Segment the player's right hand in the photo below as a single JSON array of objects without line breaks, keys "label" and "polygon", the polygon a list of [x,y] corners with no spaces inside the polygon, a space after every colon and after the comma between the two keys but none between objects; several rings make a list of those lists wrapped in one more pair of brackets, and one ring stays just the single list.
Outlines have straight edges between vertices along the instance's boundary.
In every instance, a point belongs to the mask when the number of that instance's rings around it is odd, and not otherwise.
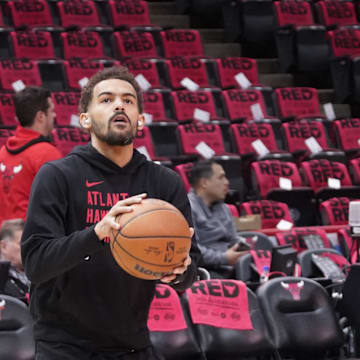
[{"label": "player's right hand", "polygon": [[117,216],[123,213],[127,213],[133,211],[131,205],[140,203],[147,196],[146,192],[141,194],[133,196],[123,200],[118,201],[109,211],[104,217],[101,221],[96,224],[94,230],[99,239],[102,240],[106,237],[110,237],[112,231],[117,231],[120,229],[120,225],[116,221]]}]

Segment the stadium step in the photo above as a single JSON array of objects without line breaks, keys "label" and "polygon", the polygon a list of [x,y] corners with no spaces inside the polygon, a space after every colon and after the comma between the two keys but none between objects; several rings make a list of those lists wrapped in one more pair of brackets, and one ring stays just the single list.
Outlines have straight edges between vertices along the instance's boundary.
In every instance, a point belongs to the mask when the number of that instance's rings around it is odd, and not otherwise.
[{"label": "stadium step", "polygon": [[175,2],[148,2],[148,5],[150,14],[155,15],[174,15],[178,14],[177,9]]},{"label": "stadium step", "polygon": [[267,74],[263,74],[259,73],[259,83],[262,84],[270,86],[273,88],[284,87],[293,87],[294,85],[294,77],[290,74],[283,74],[277,73]]},{"label": "stadium step", "polygon": [[190,20],[188,16],[184,15],[156,15],[150,14],[150,18],[151,22],[153,25],[157,25],[163,27],[168,27],[182,29],[186,28],[190,28]]},{"label": "stadium step", "polygon": [[241,45],[237,43],[204,43],[203,45],[204,53],[206,56],[219,58],[230,57],[232,56],[237,57],[241,56]]}]

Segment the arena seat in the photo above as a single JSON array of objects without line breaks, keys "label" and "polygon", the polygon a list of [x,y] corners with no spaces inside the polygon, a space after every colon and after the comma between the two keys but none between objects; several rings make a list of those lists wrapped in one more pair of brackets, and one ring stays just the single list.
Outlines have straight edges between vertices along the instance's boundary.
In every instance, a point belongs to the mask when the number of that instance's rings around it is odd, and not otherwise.
[{"label": "arena seat", "polygon": [[[331,161],[336,161],[345,162],[346,158],[345,154],[342,150],[330,147],[328,136],[324,125],[322,121],[317,121],[309,119],[303,119],[282,123],[282,129],[284,134],[285,142],[287,150],[295,156],[298,162],[308,159],[327,159]],[[314,138],[316,142],[320,145],[320,149],[310,149],[305,142],[310,138]],[[321,151],[317,151],[321,149]]]},{"label": "arena seat", "polygon": [[74,147],[78,145],[83,145],[87,144],[90,140],[90,134],[77,127],[69,126],[63,126],[61,127],[57,127],[53,129],[52,133],[54,144],[64,156],[71,152]]},{"label": "arena seat", "polygon": [[298,227],[286,232],[276,232],[276,238],[280,246],[281,245],[291,245],[299,254],[306,250],[324,248],[330,248],[330,243],[325,231],[319,227],[306,227],[302,228]]},{"label": "arena seat", "polygon": [[340,149],[344,150],[347,155],[351,157],[354,155],[359,153],[360,129],[360,119],[356,118],[346,118],[344,119],[340,119],[333,121],[331,129],[331,133],[337,145]]},{"label": "arena seat", "polygon": [[322,0],[317,2],[314,6],[318,14],[319,19],[320,23],[328,27],[341,26],[355,25],[358,23],[356,15],[355,6],[352,1],[343,1],[335,0],[330,2]]},{"label": "arena seat", "polygon": [[281,0],[279,1],[274,1],[275,16],[277,23],[280,27],[289,25],[296,26],[309,26],[314,25],[314,23],[311,4],[308,2],[303,0],[297,1],[292,0],[286,1]]},{"label": "arena seat", "polygon": [[240,86],[235,77],[235,76],[242,72],[250,82],[250,83],[255,85],[258,84],[258,72],[257,61],[254,59],[243,57],[226,57],[222,58],[216,58],[217,69],[219,81],[219,85],[223,90],[230,88],[236,88],[240,87]]},{"label": "arena seat", "polygon": [[63,32],[60,35],[62,41],[63,59],[70,59],[75,57],[79,58],[94,59],[102,59],[106,57],[105,53],[102,39],[98,31],[85,30],[83,29],[79,31]]},{"label": "arena seat", "polygon": [[91,0],[80,0],[70,1],[64,0],[66,1],[57,1],[56,3],[57,13],[59,21],[59,25],[66,28],[73,27],[79,27],[96,26],[101,25],[97,7],[95,1]]},{"label": "arena seat", "polygon": [[184,359],[197,360],[205,360],[200,347],[195,336],[191,321],[187,313],[182,310],[179,297],[175,290],[165,284],[157,284],[154,298],[151,304],[148,321],[148,325],[150,332],[150,337],[154,347],[160,354],[164,356],[166,360],[180,360]]},{"label": "arena seat", "polygon": [[[305,161],[301,163],[300,170],[304,176],[305,181],[313,190],[319,202],[320,202],[332,197],[339,197],[343,196],[351,198],[357,198],[359,194],[359,187],[353,185],[349,172],[345,164],[338,162],[330,161],[326,159],[315,160]],[[339,180],[340,186],[337,184],[333,186],[328,186],[329,178]]]},{"label": "arena seat", "polygon": [[192,162],[190,162],[181,164],[175,166],[174,169],[179,175],[181,178],[186,191],[189,192],[191,188],[191,186],[189,182],[189,174],[191,170],[194,165]]},{"label": "arena seat", "polygon": [[276,45],[280,64],[280,68],[282,72],[294,71],[310,73],[315,75],[316,73],[325,74],[329,67],[330,49],[326,37],[327,32],[326,27],[322,25],[296,26],[289,25],[281,27],[277,30],[275,35],[276,39]]},{"label": "arena seat", "polygon": [[147,1],[139,0],[135,2],[131,0],[124,0],[120,1],[112,0],[108,0],[108,8],[110,15],[111,20],[111,24],[114,28],[121,27],[129,27],[141,25],[142,26],[151,25],[149,10]]},{"label": "arena seat", "polygon": [[161,59],[154,59],[132,58],[125,58],[120,61],[121,65],[125,66],[133,73],[135,77],[142,75],[150,85],[149,89],[154,88],[163,88],[167,85],[165,76],[166,68],[165,62]]},{"label": "arena seat", "polygon": [[139,58],[143,57],[148,58],[157,58],[158,54],[156,46],[155,41],[151,32],[143,32],[131,30],[127,31],[115,31],[113,34],[113,43],[114,53],[118,59],[124,57]]},{"label": "arena seat", "polygon": [[350,199],[346,197],[334,197],[320,203],[319,207],[319,211],[321,219],[321,225],[347,225],[349,220],[349,207]]},{"label": "arena seat", "polygon": [[[316,210],[313,205],[315,196],[311,188],[307,186],[304,186],[298,169],[295,163],[291,162],[271,159],[272,160],[256,161],[251,164],[251,188],[254,194],[262,198],[286,203],[289,207],[296,226],[317,225],[317,221]],[[287,185],[280,185],[280,181],[283,183],[291,179],[291,184]],[[287,180],[279,180],[283,178]]]},{"label": "arena seat", "polygon": [[64,60],[63,65],[64,63],[64,69],[66,77],[67,87],[70,90],[81,90],[82,87],[80,81],[84,79],[88,79],[97,72],[104,69],[103,63],[96,61],[92,61],[88,59],[84,58],[69,58],[68,60]]},{"label": "arena seat", "polygon": [[25,86],[33,85],[37,86],[41,86],[42,82],[39,69],[37,62],[27,59],[21,59],[16,58],[12,59],[3,59],[0,63],[0,79],[1,89],[9,91],[13,91],[14,89],[12,85],[15,81],[21,80]]},{"label": "arena seat", "polygon": [[257,295],[267,323],[274,338],[275,345],[279,352],[281,357],[288,356],[299,359],[322,359],[332,350],[338,350],[344,342],[343,335],[330,299],[325,289],[319,284],[313,280],[302,277],[280,277],[268,281],[257,289]]},{"label": "arena seat", "polygon": [[170,30],[161,31],[160,34],[163,56],[166,58],[181,56],[204,56],[202,44],[200,34],[198,30],[188,29],[172,29]]},{"label": "arena seat", "polygon": [[[265,357],[270,357],[274,351],[271,338],[264,321],[263,315],[260,309],[256,295],[240,281],[232,280],[211,279],[196,282],[182,296],[182,300],[185,305],[185,310],[191,317],[196,338],[197,338],[207,360],[237,360],[264,356]],[[211,314],[216,307],[216,312],[220,310],[226,316],[212,316]],[[199,310],[198,302],[202,304],[200,310],[204,309],[204,312]],[[215,301],[222,301],[219,304]]]},{"label": "arena seat", "polygon": [[30,31],[11,31],[10,36],[12,47],[13,55],[17,58],[44,59],[55,59],[55,51],[51,34],[49,31]]},{"label": "arena seat", "polygon": [[183,89],[184,87],[181,83],[183,79],[188,78],[195,83],[201,88],[211,87],[210,86],[207,73],[207,69],[205,61],[197,57],[182,57],[177,57],[166,60],[167,67],[170,87],[173,89]]},{"label": "arena seat", "polygon": [[210,120],[214,120],[218,119],[222,116],[217,113],[217,109],[213,92],[206,90],[188,91],[190,90],[180,90],[176,91],[172,91],[171,94],[174,106],[175,116],[178,122],[191,122],[194,118],[194,113],[196,109],[208,112],[210,115]]},{"label": "arena seat", "polygon": [[349,167],[349,169],[351,173],[353,181],[353,183],[359,186],[360,184],[360,157],[350,160]]},{"label": "arena seat", "polygon": [[251,106],[257,104],[260,106],[263,115],[266,117],[268,116],[264,98],[262,92],[256,89],[231,89],[229,90],[224,90],[222,93],[227,111],[228,119],[233,122],[237,122],[247,120],[253,120],[254,118],[253,114],[251,110]]},{"label": "arena seat", "polygon": [[27,306],[21,301],[13,297],[5,295],[0,295],[0,358],[10,360],[35,360],[35,345],[33,335],[33,319]]},{"label": "arena seat", "polygon": [[6,5],[11,18],[12,24],[15,28],[27,27],[40,26],[49,26],[53,25],[53,22],[48,2],[45,0],[17,0],[16,2],[12,1],[6,2]]},{"label": "arena seat", "polygon": [[51,97],[54,104],[56,115],[56,124],[59,126],[66,126],[71,125],[73,115],[78,116],[78,106],[80,98],[80,92],[74,91],[58,91],[51,93]]},{"label": "arena seat", "polygon": [[259,214],[261,217],[261,229],[276,228],[278,224],[281,220],[285,220],[290,223],[294,225],[294,222],[289,211],[288,205],[282,202],[267,200],[256,200],[252,201],[247,201],[242,203],[240,207],[240,215],[244,215]]},{"label": "arena seat", "polygon": [[[302,276],[308,278],[319,278],[324,277],[334,281],[339,280],[337,281],[345,280],[345,270],[350,264],[343,255],[340,254],[337,250],[331,249],[313,249],[311,250],[305,250],[298,256],[300,265],[302,270]],[[316,257],[314,259],[314,255],[322,257],[326,257],[331,260],[335,267],[326,265],[321,268],[317,267]]]},{"label": "arena seat", "polygon": [[300,87],[293,87],[291,88],[281,88],[275,89],[276,101],[279,116],[283,119],[288,119],[314,117],[318,117],[322,118],[320,111],[320,105],[316,88]]},{"label": "arena seat", "polygon": [[9,92],[1,92],[0,95],[0,116],[1,124],[4,126],[14,126],[18,125],[18,123],[16,119],[15,109],[13,101],[13,93]]},{"label": "arena seat", "polygon": [[255,231],[239,231],[241,232],[238,232],[239,239],[249,245],[252,250],[270,250],[274,247],[274,243],[272,242],[268,236],[261,232]]},{"label": "arena seat", "polygon": [[152,122],[175,122],[175,117],[173,113],[173,106],[170,91],[168,90],[155,90],[151,89],[143,93],[144,107],[144,111],[146,114],[150,114],[152,118]]}]

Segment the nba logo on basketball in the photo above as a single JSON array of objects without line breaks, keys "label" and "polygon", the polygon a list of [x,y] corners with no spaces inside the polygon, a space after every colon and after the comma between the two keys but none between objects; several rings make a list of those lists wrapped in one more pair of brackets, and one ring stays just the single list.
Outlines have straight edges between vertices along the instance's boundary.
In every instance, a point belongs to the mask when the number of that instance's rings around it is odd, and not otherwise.
[{"label": "nba logo on basketball", "polygon": [[174,256],[175,248],[175,242],[173,241],[169,241],[171,242],[167,242],[165,255],[164,257],[164,261],[165,263],[168,262],[170,263],[172,260]]}]

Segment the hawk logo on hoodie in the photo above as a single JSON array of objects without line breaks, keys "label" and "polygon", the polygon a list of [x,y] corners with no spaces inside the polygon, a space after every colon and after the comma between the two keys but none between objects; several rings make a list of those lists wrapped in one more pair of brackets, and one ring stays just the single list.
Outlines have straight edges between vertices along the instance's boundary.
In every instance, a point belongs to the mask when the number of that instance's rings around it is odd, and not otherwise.
[{"label": "hawk logo on hoodie", "polygon": [[1,161],[0,165],[0,169],[1,175],[3,179],[3,190],[6,195],[10,192],[11,182],[11,181],[16,174],[20,173],[23,167],[22,164],[17,165],[12,167],[7,166],[3,163]]}]

